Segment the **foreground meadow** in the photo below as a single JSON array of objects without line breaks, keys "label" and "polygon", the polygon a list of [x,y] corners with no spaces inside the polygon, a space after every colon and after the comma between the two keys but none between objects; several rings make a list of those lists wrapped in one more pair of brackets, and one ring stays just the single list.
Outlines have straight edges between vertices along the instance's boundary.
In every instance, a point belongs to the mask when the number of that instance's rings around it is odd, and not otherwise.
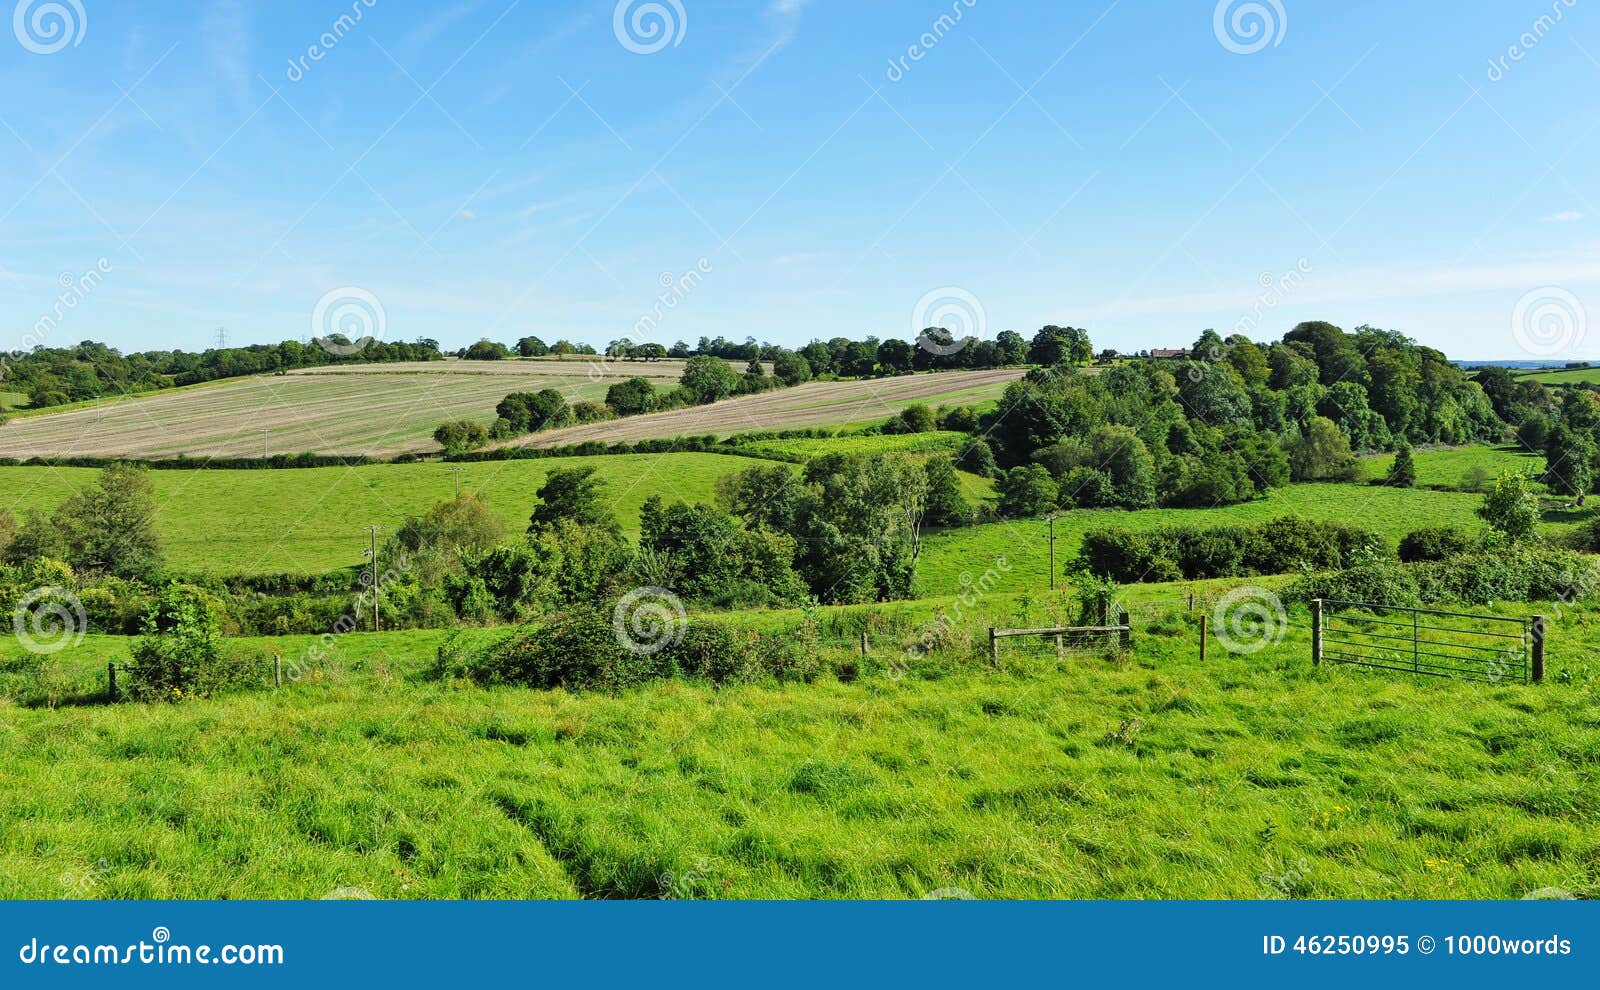
[{"label": "foreground meadow", "polygon": [[[125,655],[128,641],[98,636],[50,660],[59,707],[0,707],[0,897],[259,897],[502,898],[588,897],[697,898],[974,896],[1156,898],[1515,898],[1552,886],[1588,897],[1600,892],[1600,703],[1593,692],[1600,632],[1591,613],[1567,614],[1551,631],[1551,678],[1541,686],[1474,684],[1311,665],[1302,612],[1281,641],[1249,656],[1213,647],[1202,665],[1193,616],[1157,606],[1183,589],[1144,588],[1129,598],[1138,630],[1131,657],[1007,648],[998,672],[980,658],[986,623],[1046,619],[1060,603],[1042,596],[993,596],[955,624],[950,648],[891,678],[895,637],[875,639],[871,657],[830,646],[831,673],[810,684],[711,687],[672,681],[614,695],[475,688],[425,677],[440,632],[345,636],[330,659],[285,688],[174,704],[98,704],[106,657]],[[775,629],[799,620],[791,612],[734,619]],[[310,640],[257,641],[292,657]],[[911,619],[935,614],[922,604],[898,607]]]}]

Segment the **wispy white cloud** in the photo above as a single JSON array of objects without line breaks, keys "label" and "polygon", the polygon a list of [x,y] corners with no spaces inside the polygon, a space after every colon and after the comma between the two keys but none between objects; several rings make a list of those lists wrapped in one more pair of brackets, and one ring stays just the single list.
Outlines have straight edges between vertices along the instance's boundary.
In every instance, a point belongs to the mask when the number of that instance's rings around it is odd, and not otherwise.
[{"label": "wispy white cloud", "polygon": [[1540,218],[1543,223],[1572,223],[1584,219],[1584,213],[1574,210],[1569,210]]}]

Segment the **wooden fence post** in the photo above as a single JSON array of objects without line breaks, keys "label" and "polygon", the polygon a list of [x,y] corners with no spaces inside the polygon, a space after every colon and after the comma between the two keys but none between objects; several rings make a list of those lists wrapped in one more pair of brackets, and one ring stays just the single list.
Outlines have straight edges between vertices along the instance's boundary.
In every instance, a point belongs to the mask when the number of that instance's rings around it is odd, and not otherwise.
[{"label": "wooden fence post", "polygon": [[869,636],[867,631],[863,630],[861,633],[860,647],[862,656],[865,657],[868,655],[869,643]]},{"label": "wooden fence post", "polygon": [[1119,624],[1125,627],[1119,632],[1120,646],[1122,651],[1127,651],[1131,649],[1131,615],[1125,607],[1120,610],[1120,620]]},{"label": "wooden fence post", "polygon": [[1323,600],[1319,598],[1313,600],[1311,604],[1312,612],[1312,657],[1314,666],[1320,666],[1323,656],[1322,636],[1323,618]]},{"label": "wooden fence post", "polygon": [[1209,617],[1203,613],[1200,618],[1200,659],[1202,663],[1206,660],[1208,633],[1208,623]]},{"label": "wooden fence post", "polygon": [[1545,669],[1545,616],[1537,615],[1533,617],[1531,629],[1532,636],[1531,677],[1534,684],[1543,681]]},{"label": "wooden fence post", "polygon": [[998,646],[998,640],[995,627],[989,627],[990,651],[991,661],[994,666],[999,667]]},{"label": "wooden fence post", "polygon": [[1056,658],[1060,663],[1064,658],[1064,643],[1062,634],[1057,633],[1054,638],[1056,654]]},{"label": "wooden fence post", "polygon": [[108,676],[108,700],[115,702],[118,698],[118,689],[116,675],[116,666],[114,662],[108,662],[107,668]]},{"label": "wooden fence post", "polygon": [[275,654],[273,666],[274,668],[274,682],[276,688],[281,688],[283,684],[281,655]]}]

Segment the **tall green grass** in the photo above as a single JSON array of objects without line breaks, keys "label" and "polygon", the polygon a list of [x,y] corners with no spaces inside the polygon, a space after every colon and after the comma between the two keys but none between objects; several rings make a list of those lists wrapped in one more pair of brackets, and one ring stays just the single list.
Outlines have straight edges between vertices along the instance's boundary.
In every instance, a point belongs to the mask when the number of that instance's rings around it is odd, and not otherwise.
[{"label": "tall green grass", "polygon": [[[995,594],[952,621],[947,657],[892,680],[865,663],[854,680],[723,688],[664,682],[616,696],[476,688],[424,680],[437,634],[347,635],[327,665],[287,688],[182,704],[0,708],[0,897],[321,897],[338,888],[362,888],[378,897],[917,897],[952,886],[982,897],[1241,898],[1328,897],[1514,898],[1548,886],[1594,895],[1600,842],[1600,706],[1594,692],[1594,613],[1567,613],[1551,630],[1551,680],[1542,686],[1489,686],[1311,666],[1302,613],[1280,641],[1250,655],[1230,654],[1215,639],[1202,665],[1192,616],[1131,601],[1137,633],[1128,659],[1007,643],[1000,671],[986,668],[982,627],[1023,610],[1038,616],[1061,603]],[[52,661],[85,678],[126,644],[98,637]],[[798,616],[766,612],[751,621],[778,628]]]}]

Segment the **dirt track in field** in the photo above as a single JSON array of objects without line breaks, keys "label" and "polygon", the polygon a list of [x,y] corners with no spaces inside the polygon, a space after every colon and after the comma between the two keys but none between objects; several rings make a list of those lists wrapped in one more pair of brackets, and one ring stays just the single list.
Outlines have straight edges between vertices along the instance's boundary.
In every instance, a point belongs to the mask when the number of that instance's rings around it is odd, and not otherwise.
[{"label": "dirt track in field", "polygon": [[962,372],[949,372],[857,381],[816,382],[756,395],[730,399],[710,405],[633,417],[539,433],[510,442],[508,446],[551,447],[591,441],[618,442],[712,434],[719,436],[754,430],[821,427],[890,417],[915,402],[956,405],[980,402],[998,396],[1006,385],[1024,375],[1021,368]]}]

